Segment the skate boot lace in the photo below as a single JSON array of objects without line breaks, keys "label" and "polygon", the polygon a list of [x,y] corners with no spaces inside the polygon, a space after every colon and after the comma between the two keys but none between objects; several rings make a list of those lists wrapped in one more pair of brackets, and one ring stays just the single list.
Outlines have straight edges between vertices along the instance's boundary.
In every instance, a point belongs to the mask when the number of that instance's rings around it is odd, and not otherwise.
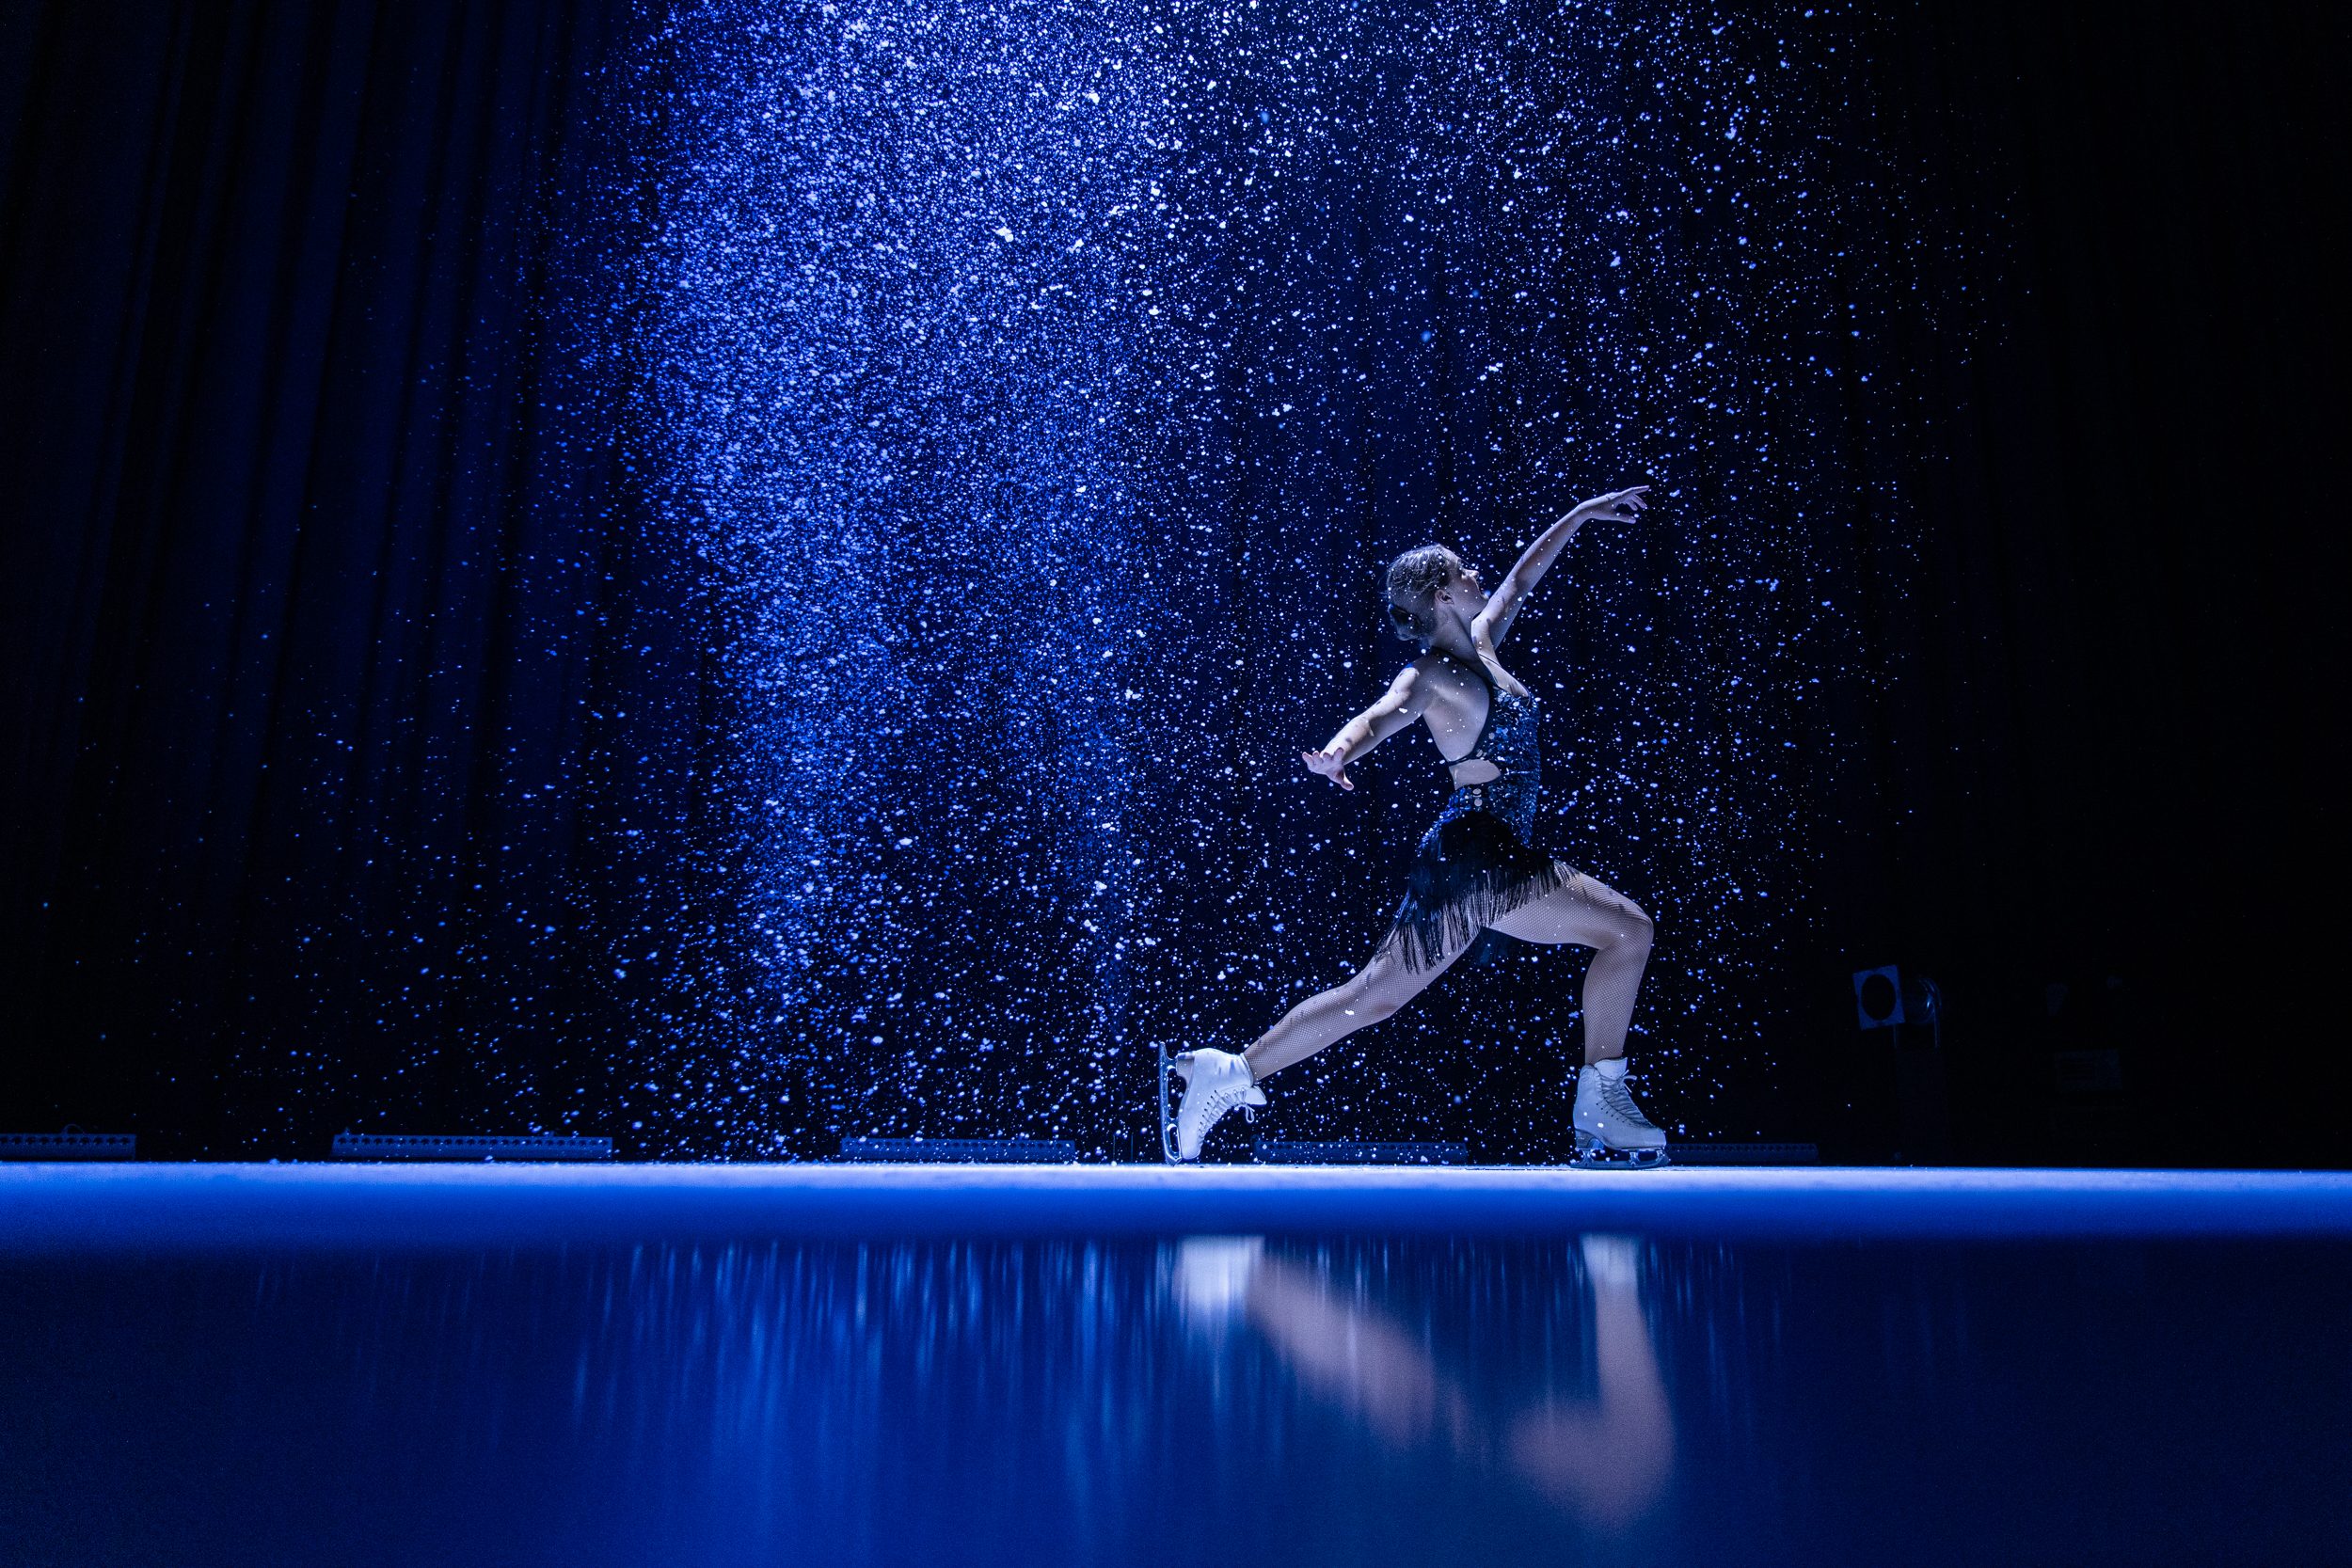
[{"label": "skate boot lace", "polygon": [[1611,1114],[1635,1128],[1654,1131],[1655,1124],[1646,1118],[1633,1100],[1627,1083],[1622,1078],[1614,1080],[1603,1080],[1600,1085],[1600,1095],[1605,1107]]},{"label": "skate boot lace", "polygon": [[1204,1126],[1217,1119],[1241,1101],[1255,1085],[1246,1079],[1237,1085],[1230,1085],[1212,1090],[1203,1098]]}]

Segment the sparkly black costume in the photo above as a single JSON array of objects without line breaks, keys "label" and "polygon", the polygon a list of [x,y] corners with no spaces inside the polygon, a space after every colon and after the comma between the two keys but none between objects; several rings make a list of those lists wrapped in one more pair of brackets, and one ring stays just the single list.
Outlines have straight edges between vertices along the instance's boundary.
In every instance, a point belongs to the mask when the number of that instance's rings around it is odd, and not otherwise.
[{"label": "sparkly black costume", "polygon": [[1530,847],[1539,785],[1538,701],[1532,695],[1520,696],[1498,686],[1481,663],[1474,667],[1489,689],[1489,709],[1477,739],[1468,753],[1448,763],[1449,768],[1483,758],[1501,770],[1493,781],[1456,788],[1422,841],[1386,942],[1411,969],[1430,968],[1469,944],[1502,914],[1563,887],[1571,874],[1548,855]]}]

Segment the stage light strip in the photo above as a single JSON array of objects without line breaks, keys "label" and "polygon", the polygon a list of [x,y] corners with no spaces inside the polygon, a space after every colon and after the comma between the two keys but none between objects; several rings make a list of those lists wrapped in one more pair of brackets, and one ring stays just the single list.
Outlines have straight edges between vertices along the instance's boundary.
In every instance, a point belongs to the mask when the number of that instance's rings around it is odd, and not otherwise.
[{"label": "stage light strip", "polygon": [[844,1137],[839,1158],[861,1163],[927,1163],[1042,1164],[1074,1163],[1079,1156],[1074,1141],[1043,1139],[923,1138]]},{"label": "stage light strip", "polygon": [[116,1161],[135,1159],[135,1135],[65,1132],[53,1133],[0,1133],[0,1160],[39,1161]]},{"label": "stage light strip", "polygon": [[331,1146],[335,1159],[421,1161],[548,1161],[580,1162],[610,1161],[612,1157],[612,1140],[604,1137],[558,1135],[491,1136],[487,1135],[432,1136],[337,1133]]},{"label": "stage light strip", "polygon": [[1683,1164],[1740,1165],[1773,1165],[1816,1164],[1820,1163],[1818,1145],[1810,1143],[1704,1143],[1677,1141],[1670,1143],[1668,1151],[1673,1163]]},{"label": "stage light strip", "polygon": [[1261,1139],[1254,1144],[1255,1160],[1262,1164],[1468,1164],[1468,1147],[1464,1143],[1406,1141],[1389,1142],[1308,1141]]}]

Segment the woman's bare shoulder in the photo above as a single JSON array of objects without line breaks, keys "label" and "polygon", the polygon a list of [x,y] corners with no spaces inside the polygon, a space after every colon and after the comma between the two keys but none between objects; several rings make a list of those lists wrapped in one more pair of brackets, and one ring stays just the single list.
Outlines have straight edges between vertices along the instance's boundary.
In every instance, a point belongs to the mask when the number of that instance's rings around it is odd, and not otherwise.
[{"label": "woman's bare shoulder", "polygon": [[1462,659],[1441,649],[1431,648],[1419,655],[1408,667],[1425,678],[1447,682],[1463,681],[1475,681],[1475,673]]},{"label": "woman's bare shoulder", "polygon": [[1444,692],[1450,695],[1461,693],[1480,684],[1474,672],[1457,657],[1434,648],[1422,654],[1405,668],[1414,673],[1417,685],[1425,692]]}]

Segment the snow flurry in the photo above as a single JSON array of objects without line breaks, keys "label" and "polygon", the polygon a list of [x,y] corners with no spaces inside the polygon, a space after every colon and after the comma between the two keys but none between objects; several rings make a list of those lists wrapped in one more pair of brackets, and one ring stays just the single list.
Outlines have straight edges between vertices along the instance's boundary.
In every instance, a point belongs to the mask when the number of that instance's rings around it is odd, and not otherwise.
[{"label": "snow flurry", "polygon": [[[694,575],[716,671],[717,808],[691,857],[715,893],[682,911],[632,1108],[655,1151],[822,1152],[837,1133],[1058,1134],[1110,1154],[1147,1148],[1155,1043],[1238,1045],[1368,955],[1443,782],[1422,736],[1391,741],[1342,795],[1295,761],[1375,694],[1405,653],[1380,623],[1380,571],[1399,549],[1442,539],[1495,578],[1542,524],[1588,493],[1646,481],[1657,504],[1638,527],[1591,530],[1565,553],[1503,657],[1547,700],[1546,844],[1648,906],[1661,931],[1633,1041],[1653,1114],[1690,1133],[1754,1134],[1715,1107],[1757,1104],[1793,1024],[1785,972],[1807,942],[1810,844],[1832,831],[1805,782],[1839,766],[1859,530],[1901,512],[1881,325],[1936,309],[1916,283],[1928,229],[1870,127],[1867,24],[1844,8],[1404,3],[695,3],[667,22],[638,175],[653,219],[635,274],[649,538]],[[1576,1049],[1575,953],[1518,949],[1279,1080],[1285,1132],[1470,1137],[1500,1156],[1556,1155]]]}]

